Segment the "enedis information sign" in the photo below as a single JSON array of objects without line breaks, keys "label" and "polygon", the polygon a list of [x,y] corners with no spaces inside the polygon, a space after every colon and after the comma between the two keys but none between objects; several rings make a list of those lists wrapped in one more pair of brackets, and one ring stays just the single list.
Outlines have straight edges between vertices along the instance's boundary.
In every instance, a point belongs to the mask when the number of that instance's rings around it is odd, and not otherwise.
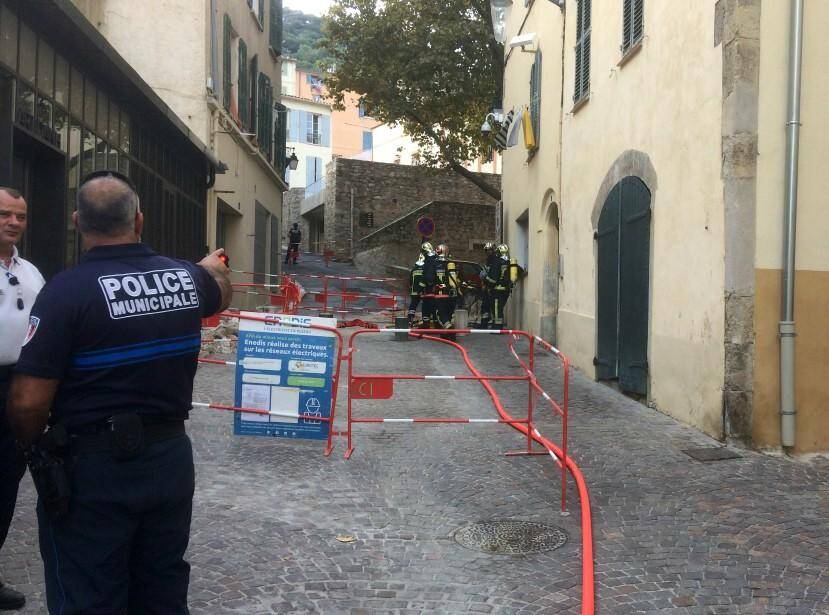
[{"label": "enedis information sign", "polygon": [[[299,415],[330,417],[336,344],[334,332],[304,327],[310,324],[336,328],[336,319],[275,314],[264,316],[274,322],[240,319],[236,372],[235,407],[267,410],[273,414],[236,413],[234,420],[234,434],[307,439],[327,439],[329,430],[329,423],[308,418],[300,418]],[[262,313],[242,313],[242,316],[264,317]],[[303,327],[289,326],[294,323]]]}]

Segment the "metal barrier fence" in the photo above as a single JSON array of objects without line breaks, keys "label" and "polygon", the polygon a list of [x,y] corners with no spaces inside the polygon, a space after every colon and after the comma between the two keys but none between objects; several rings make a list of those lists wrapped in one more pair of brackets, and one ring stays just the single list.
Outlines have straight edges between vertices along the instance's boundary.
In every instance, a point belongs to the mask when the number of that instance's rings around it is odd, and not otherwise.
[{"label": "metal barrier fence", "polygon": [[[334,333],[338,340],[329,416],[293,414],[195,401],[192,406],[235,412],[262,414],[327,422],[329,426],[325,457],[333,451],[335,436],[346,437],[345,459],[349,459],[354,452],[353,431],[354,424],[402,423],[415,424],[506,424],[524,434],[527,440],[526,449],[506,455],[549,455],[561,469],[561,512],[566,515],[566,488],[568,471],[572,474],[578,490],[581,508],[582,542],[582,615],[593,615],[595,611],[595,590],[591,510],[588,490],[581,471],[567,452],[567,426],[569,418],[569,358],[540,337],[518,330],[487,330],[465,329],[441,330],[440,334],[473,335],[508,335],[508,348],[524,373],[520,375],[485,375],[480,373],[469,358],[467,351],[458,343],[435,336],[436,331],[428,329],[360,329],[352,333],[345,353],[343,335],[336,328],[303,323],[285,322],[277,315],[254,316],[225,312],[221,316],[272,323],[292,327],[318,329]],[[437,380],[478,381],[491,397],[499,418],[416,417],[402,418],[374,417],[355,417],[353,400],[368,399],[390,399],[394,394],[394,381],[416,381]],[[459,350],[472,375],[380,374],[356,373],[354,368],[355,340],[360,336],[383,333],[392,334],[401,333],[449,345]],[[540,386],[536,373],[536,345],[553,355],[562,365],[562,398],[558,401]],[[507,413],[491,383],[500,381],[528,382],[528,402],[526,418],[515,418]],[[557,444],[543,436],[534,421],[537,394],[562,421],[561,442]],[[348,371],[346,431],[334,431],[337,395],[343,360],[348,362]],[[515,348],[515,342],[522,338],[528,342],[528,360],[522,360]],[[200,358],[199,362],[234,367],[236,362]],[[534,443],[541,444],[545,450],[535,450]]]}]

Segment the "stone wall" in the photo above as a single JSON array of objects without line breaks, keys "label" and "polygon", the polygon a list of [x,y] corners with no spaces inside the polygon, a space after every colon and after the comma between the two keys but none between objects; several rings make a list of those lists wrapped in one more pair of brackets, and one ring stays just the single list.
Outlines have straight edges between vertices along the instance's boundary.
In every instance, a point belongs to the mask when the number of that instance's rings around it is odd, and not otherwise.
[{"label": "stone wall", "polygon": [[496,231],[495,204],[488,204],[435,201],[418,208],[368,235],[355,243],[355,261],[360,268],[368,271],[370,267],[404,266],[411,267],[419,252],[421,238],[416,232],[416,220],[422,216],[429,216],[435,221],[435,235],[429,239],[436,246],[441,243],[447,244],[451,255],[458,260],[483,261],[482,243],[495,240]]},{"label": "stone wall", "polygon": [[[336,158],[328,165],[325,201],[325,243],[333,250],[336,259],[351,260],[358,251],[366,248],[360,244],[362,238],[428,203],[440,201],[471,205],[495,205],[496,201],[466,179],[449,170]],[[477,174],[494,187],[500,189],[500,175]],[[360,226],[361,214],[373,213],[373,227]],[[414,221],[406,240],[415,246],[420,239],[414,235]],[[488,214],[492,219],[493,229],[485,237],[494,238],[494,212]]]}]

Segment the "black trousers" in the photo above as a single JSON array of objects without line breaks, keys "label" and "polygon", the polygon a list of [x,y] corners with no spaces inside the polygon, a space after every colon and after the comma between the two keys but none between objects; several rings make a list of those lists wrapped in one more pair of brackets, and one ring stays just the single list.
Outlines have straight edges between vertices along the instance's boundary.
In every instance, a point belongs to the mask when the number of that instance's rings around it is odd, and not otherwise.
[{"label": "black trousers", "polygon": [[155,614],[172,615],[188,613],[187,598],[190,566],[183,558],[189,541],[194,485],[194,471],[190,439],[184,435],[150,444],[139,457],[126,461],[115,461],[108,452],[70,458],[70,481],[73,492],[68,517],[54,522],[49,520],[38,502],[39,540],[44,567],[48,611],[53,615]]},{"label": "black trousers", "polygon": [[14,513],[18,492],[19,483],[25,472],[25,463],[22,455],[18,451],[6,417],[6,406],[11,368],[0,366],[0,549],[4,544]]},{"label": "black trousers", "polygon": [[451,296],[442,296],[442,297],[434,299],[435,305],[435,310],[437,325],[440,328],[451,328],[456,302],[456,298]]}]

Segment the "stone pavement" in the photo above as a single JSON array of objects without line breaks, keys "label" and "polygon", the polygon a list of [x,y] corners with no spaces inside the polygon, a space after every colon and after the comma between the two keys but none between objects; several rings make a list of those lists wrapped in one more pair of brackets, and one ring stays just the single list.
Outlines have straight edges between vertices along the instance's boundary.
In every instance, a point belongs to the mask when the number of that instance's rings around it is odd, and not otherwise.
[{"label": "stone pavement", "polygon": [[[188,423],[197,462],[197,487],[189,558],[192,564],[190,599],[193,613],[578,613],[581,595],[581,536],[577,495],[570,480],[570,517],[558,514],[560,473],[548,457],[504,457],[501,453],[521,448],[525,441],[506,425],[358,425],[353,458],[345,462],[343,441],[327,459],[319,443],[233,437],[231,414],[198,409]],[[593,508],[598,613],[829,613],[829,463],[807,463],[742,451],[740,459],[703,463],[686,456],[681,449],[717,445],[706,437],[575,372],[571,384],[570,452],[585,473]],[[398,383],[392,400],[354,402],[359,416],[495,417],[491,402],[476,382],[423,381]],[[499,556],[465,549],[453,541],[453,532],[471,522],[514,518],[562,527],[570,538],[559,550],[535,555]],[[428,341],[393,342],[388,334],[373,334],[360,341],[354,369],[382,373],[467,374],[456,350]],[[26,477],[9,541],[0,554],[0,572],[30,597],[25,613],[44,613],[31,481]],[[472,336],[462,341],[483,373],[519,373],[502,336]],[[205,364],[198,372],[195,400],[232,403],[232,369]],[[508,410],[518,418],[526,407],[526,385],[502,382],[497,388]],[[539,359],[539,376],[550,394],[560,392],[560,371],[551,357]],[[541,431],[557,440],[559,423],[545,411],[539,422]],[[357,538],[345,544],[335,538],[344,533]],[[344,414],[344,389],[340,389],[341,418]]]}]

